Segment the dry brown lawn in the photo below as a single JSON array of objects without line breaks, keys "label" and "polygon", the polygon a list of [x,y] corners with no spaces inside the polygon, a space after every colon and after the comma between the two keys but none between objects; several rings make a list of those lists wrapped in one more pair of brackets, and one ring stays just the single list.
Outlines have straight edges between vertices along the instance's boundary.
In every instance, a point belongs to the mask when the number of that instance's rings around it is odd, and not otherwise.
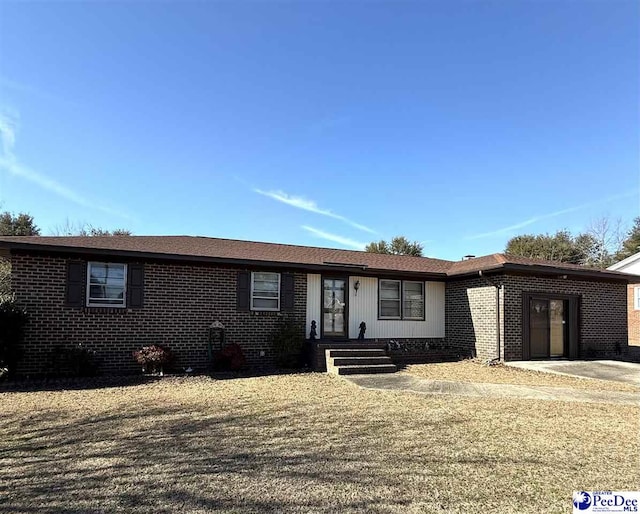
[{"label": "dry brown lawn", "polygon": [[640,388],[625,383],[602,380],[575,377],[521,369],[503,365],[488,366],[477,360],[468,359],[456,362],[411,365],[406,368],[407,373],[420,377],[435,380],[444,380],[468,382],[540,386],[563,387],[585,390],[635,392],[640,393]]},{"label": "dry brown lawn", "polygon": [[636,490],[640,482],[638,428],[640,410],[636,407],[527,400],[482,400],[363,390],[338,378],[318,373],[228,380],[201,378],[166,378],[158,382],[132,386],[72,391],[0,393],[0,511],[13,513],[164,512],[480,512],[513,513],[569,512],[573,490]]}]

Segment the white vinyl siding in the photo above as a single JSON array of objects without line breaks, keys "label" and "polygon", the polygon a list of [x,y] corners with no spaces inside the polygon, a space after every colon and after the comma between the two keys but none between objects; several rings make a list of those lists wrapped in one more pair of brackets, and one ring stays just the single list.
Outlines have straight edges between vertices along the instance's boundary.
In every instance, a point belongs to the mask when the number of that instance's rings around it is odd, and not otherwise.
[{"label": "white vinyl siding", "polygon": [[316,330],[317,332],[317,337],[320,338],[320,323],[322,314],[321,309],[321,297],[322,291],[321,274],[307,274],[307,293],[306,316],[306,337],[309,337],[311,327],[311,323],[314,319],[317,324]]},{"label": "white vinyl siding", "polygon": [[251,310],[262,311],[280,311],[280,274],[268,272],[251,272]]},{"label": "white vinyl siding", "polygon": [[[378,279],[374,277],[352,276],[349,278],[348,295],[348,310],[349,338],[356,339],[359,332],[359,324],[363,321],[367,324],[366,339],[418,338],[445,338],[445,282],[424,282],[424,316],[423,320],[378,319]],[[320,337],[321,305],[322,282],[320,274],[307,274],[306,336],[308,337],[313,319],[317,322],[318,339]],[[353,287],[357,280],[360,284],[357,293]]]},{"label": "white vinyl siding", "polygon": [[87,278],[86,305],[92,307],[126,307],[126,284],[127,268],[126,264],[118,263],[87,262]]},{"label": "white vinyl siding", "polygon": [[[374,277],[352,276],[349,279],[349,305],[348,309],[349,321],[349,337],[355,339],[359,332],[359,325],[363,320],[366,324],[367,330],[365,335],[367,339],[422,338],[445,338],[445,282],[424,281],[425,300],[423,320],[378,319],[378,279]],[[356,295],[354,288],[355,281],[361,282]],[[317,316],[309,319],[319,319]]]}]

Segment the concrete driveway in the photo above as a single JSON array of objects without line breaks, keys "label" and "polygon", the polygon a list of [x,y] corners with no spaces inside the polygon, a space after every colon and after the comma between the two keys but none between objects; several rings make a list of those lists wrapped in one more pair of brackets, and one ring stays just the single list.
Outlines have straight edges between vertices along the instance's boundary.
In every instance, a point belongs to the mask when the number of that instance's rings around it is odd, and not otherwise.
[{"label": "concrete driveway", "polygon": [[506,365],[530,370],[587,378],[607,380],[621,382],[637,386],[640,386],[640,364],[608,360],[582,361],[556,360],[546,360],[542,361],[518,361],[505,363]]},{"label": "concrete driveway", "polygon": [[574,402],[588,402],[640,405],[640,395],[636,393],[609,391],[593,391],[545,386],[527,386],[508,384],[470,383],[450,381],[432,380],[413,376],[403,372],[365,375],[340,375],[340,377],[363,388],[386,391],[391,390],[409,392],[421,394],[445,394],[481,398],[505,398],[547,400]]}]

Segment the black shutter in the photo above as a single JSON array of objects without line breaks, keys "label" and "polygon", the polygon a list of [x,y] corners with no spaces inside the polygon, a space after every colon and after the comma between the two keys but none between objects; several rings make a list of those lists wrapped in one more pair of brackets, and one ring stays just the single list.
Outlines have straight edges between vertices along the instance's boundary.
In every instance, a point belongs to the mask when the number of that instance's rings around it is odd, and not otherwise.
[{"label": "black shutter", "polygon": [[282,302],[281,310],[293,310],[294,308],[295,290],[294,292],[295,282],[294,274],[290,273],[283,273],[281,281],[281,304]]},{"label": "black shutter", "polygon": [[250,273],[246,271],[238,271],[237,286],[237,311],[250,311]]},{"label": "black shutter", "polygon": [[72,307],[83,307],[85,298],[85,271],[87,266],[86,262],[80,261],[68,261],[67,266],[66,301],[66,305]]},{"label": "black shutter", "polygon": [[139,263],[128,264],[127,291],[127,307],[132,308],[142,308],[144,304],[144,264]]}]

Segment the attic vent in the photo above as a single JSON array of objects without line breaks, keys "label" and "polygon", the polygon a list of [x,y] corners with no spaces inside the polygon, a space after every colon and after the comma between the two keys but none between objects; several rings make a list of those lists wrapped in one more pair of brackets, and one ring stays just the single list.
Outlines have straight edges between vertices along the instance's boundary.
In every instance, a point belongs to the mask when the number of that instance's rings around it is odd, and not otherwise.
[{"label": "attic vent", "polygon": [[323,261],[323,264],[331,266],[351,267],[356,268],[366,269],[368,266],[365,264],[360,264],[344,263],[327,261]]},{"label": "attic vent", "polygon": [[469,260],[474,258],[477,256],[473,255],[469,254],[470,255],[465,255],[462,260]]}]

